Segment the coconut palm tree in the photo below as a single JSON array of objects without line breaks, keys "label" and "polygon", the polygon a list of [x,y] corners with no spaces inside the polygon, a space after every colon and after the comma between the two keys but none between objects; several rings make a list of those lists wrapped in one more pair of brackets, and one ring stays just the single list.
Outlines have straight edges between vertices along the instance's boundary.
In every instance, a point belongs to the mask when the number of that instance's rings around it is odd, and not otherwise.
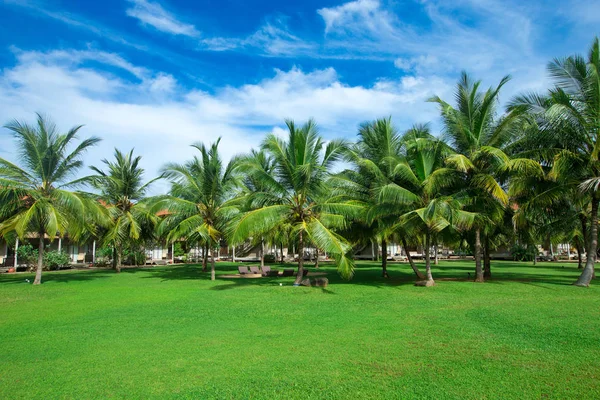
[{"label": "coconut palm tree", "polygon": [[[76,144],[77,134],[82,126],[77,126],[64,133],[60,133],[54,123],[38,113],[36,125],[32,125],[14,120],[4,127],[12,131],[17,142],[17,150],[21,166],[0,157],[0,226],[0,233],[4,236],[13,232],[22,239],[30,233],[39,236],[38,260],[34,284],[40,284],[42,275],[45,237],[52,239],[67,233],[75,240],[88,227],[85,215],[99,216],[99,211],[94,201],[85,195],[71,190],[87,182],[88,178],[73,179],[83,165],[82,155],[101,140],[95,137],[88,138]],[[70,150],[71,145],[76,147]]]},{"label": "coconut palm tree", "polygon": [[[377,209],[381,201],[377,194],[380,188],[397,186],[396,166],[405,161],[404,153],[404,144],[401,136],[393,125],[390,117],[362,124],[359,129],[357,143],[349,149],[346,155],[348,160],[356,166],[354,171],[345,171],[335,178],[337,186],[346,190],[356,199],[367,205],[365,217],[361,223],[361,232],[372,232],[372,239],[375,243],[380,241],[382,246],[382,277],[388,277],[387,268],[387,242],[395,233],[388,228],[397,224],[397,218],[405,212],[414,198],[408,193],[396,199],[398,203],[392,206],[386,205],[384,212],[371,213],[370,218],[368,210]],[[409,260],[414,272],[420,279],[426,278],[418,269],[411,258]],[[401,235],[403,243],[406,249],[406,235]],[[396,190],[403,190],[399,186]]]},{"label": "coconut palm tree", "polygon": [[600,200],[600,40],[595,38],[586,57],[578,55],[553,60],[548,66],[548,71],[554,83],[554,87],[548,91],[547,95],[527,94],[515,98],[511,103],[511,109],[525,111],[537,117],[540,128],[535,136],[531,138],[532,150],[541,158],[543,163],[552,167],[550,176],[556,181],[556,185],[568,190],[573,190],[590,197],[589,231],[587,241],[587,259],[585,267],[574,285],[587,287],[594,275],[594,268],[598,246],[598,211]]},{"label": "coconut palm tree", "polygon": [[431,263],[430,250],[434,238],[445,229],[451,227],[462,229],[469,227],[475,222],[475,214],[460,210],[463,206],[452,191],[461,177],[454,169],[446,167],[444,163],[451,153],[451,149],[442,141],[432,136],[427,125],[416,125],[405,133],[402,139],[404,150],[404,160],[396,164],[394,168],[394,182],[378,189],[379,205],[375,208],[375,212],[382,212],[408,197],[412,200],[409,207],[400,217],[397,223],[391,227],[392,231],[400,230],[414,237],[422,236],[423,240],[426,269],[426,285],[431,287],[434,283],[431,271]]},{"label": "coconut palm tree", "polygon": [[457,85],[455,94],[456,108],[437,96],[428,100],[439,105],[446,135],[455,153],[447,158],[446,163],[462,175],[462,197],[467,211],[481,214],[475,224],[474,250],[476,269],[476,282],[484,282],[484,274],[481,261],[482,246],[482,231],[489,230],[490,225],[501,223],[503,216],[503,209],[508,203],[508,197],[504,186],[509,173],[517,171],[540,174],[540,165],[529,159],[512,159],[502,150],[514,139],[522,125],[519,113],[510,113],[498,118],[497,113],[498,96],[502,87],[510,80],[509,76],[504,77],[497,86],[484,92],[480,91],[481,81],[475,81],[463,71]]},{"label": "coconut palm tree", "polygon": [[142,156],[133,157],[133,149],[128,153],[124,153],[115,148],[114,161],[102,160],[107,168],[106,172],[92,165],[91,169],[97,174],[91,177],[93,186],[100,191],[99,200],[106,209],[109,223],[101,238],[102,244],[113,247],[113,267],[117,272],[121,272],[122,254],[125,247],[152,238],[157,219],[156,214],[152,212],[146,203],[142,202],[151,184],[161,177],[143,183],[144,170],[139,165]]},{"label": "coconut palm tree", "polygon": [[238,162],[236,158],[232,159],[228,164],[224,164],[218,150],[220,139],[209,146],[199,143],[193,145],[201,154],[184,164],[171,163],[166,165],[163,169],[164,176],[172,181],[170,195],[157,198],[152,208],[153,211],[166,211],[167,215],[161,223],[158,231],[166,234],[168,242],[183,239],[191,242],[201,242],[206,243],[211,255],[211,280],[215,280],[215,248],[219,246],[220,240],[224,238],[224,230],[228,222],[237,209],[231,205],[231,200],[235,198],[239,190],[241,183],[240,175],[236,170]]},{"label": "coconut palm tree", "polygon": [[347,225],[348,219],[358,214],[362,208],[358,203],[348,201],[342,196],[332,195],[326,179],[331,175],[332,165],[340,158],[346,146],[344,141],[332,140],[326,145],[318,133],[315,122],[311,120],[299,128],[293,121],[287,120],[286,124],[288,129],[288,139],[282,139],[270,133],[263,142],[261,148],[272,160],[274,167],[273,172],[269,174],[260,164],[250,160],[243,161],[241,168],[254,179],[260,182],[259,190],[252,194],[252,205],[250,210],[243,213],[231,223],[229,237],[233,244],[240,243],[252,237],[260,237],[273,231],[279,225],[290,224],[292,232],[298,238],[298,270],[295,284],[300,284],[304,271],[304,248],[308,240],[335,258],[338,270],[344,278],[350,278],[353,273],[353,263],[348,254],[351,248],[350,244],[335,231]]}]

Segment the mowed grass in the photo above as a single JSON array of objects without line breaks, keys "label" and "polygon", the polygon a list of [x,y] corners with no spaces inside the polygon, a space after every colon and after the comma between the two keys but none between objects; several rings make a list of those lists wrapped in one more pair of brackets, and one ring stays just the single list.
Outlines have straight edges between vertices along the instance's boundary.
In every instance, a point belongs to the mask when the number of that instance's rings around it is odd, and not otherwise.
[{"label": "mowed grass", "polygon": [[[444,262],[433,270],[438,285],[431,288],[415,287],[407,264],[391,264],[389,281],[382,278],[377,263],[359,263],[353,282],[341,282],[332,266],[322,266],[331,283],[326,290],[291,286],[293,278],[243,279],[218,279],[214,283],[195,265],[128,270],[120,274],[101,270],[46,273],[41,288],[24,283],[29,274],[0,275],[0,398],[115,398],[266,399],[277,398],[322,399],[414,398],[451,399],[600,398],[600,289],[597,284],[587,289],[570,286],[579,274],[574,264],[549,263],[537,265],[502,262],[492,263],[494,280],[481,285],[465,280],[474,267],[472,261]],[[219,275],[235,271],[234,263],[218,263]]]}]

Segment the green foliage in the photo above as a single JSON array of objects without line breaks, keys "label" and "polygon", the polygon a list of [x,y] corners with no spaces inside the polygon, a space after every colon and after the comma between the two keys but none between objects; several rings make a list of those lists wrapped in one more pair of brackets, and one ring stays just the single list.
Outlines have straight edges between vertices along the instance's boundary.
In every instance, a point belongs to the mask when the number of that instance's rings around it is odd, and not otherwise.
[{"label": "green foliage", "polygon": [[17,253],[18,259],[19,264],[25,264],[31,269],[37,264],[38,260],[38,253],[39,255],[38,249],[33,248],[33,246],[29,244],[20,244]]},{"label": "green foliage", "polygon": [[70,257],[67,253],[62,251],[53,250],[51,251],[45,251],[43,258],[44,268],[47,270],[55,270],[68,265],[70,261]]},{"label": "green foliage", "polygon": [[517,261],[533,261],[535,257],[539,256],[539,251],[537,247],[532,245],[528,246],[524,246],[517,243],[512,246],[510,251],[513,258]]},{"label": "green foliage", "polygon": [[[23,240],[27,234],[46,234],[51,238],[68,233],[74,240],[94,229],[91,220],[101,220],[101,208],[89,195],[70,191],[89,181],[88,177],[71,180],[83,166],[82,158],[87,149],[98,143],[100,139],[93,137],[86,139],[75,145],[75,141],[81,126],[74,127],[66,133],[59,133],[57,127],[48,119],[39,114],[35,126],[16,121],[11,122],[5,127],[14,134],[20,167],[0,157],[0,226],[0,235],[5,236],[16,233]],[[41,283],[41,276],[37,276],[35,284]]]},{"label": "green foliage", "polygon": [[182,257],[187,255],[187,253],[184,249],[183,243],[181,242],[175,242],[174,245],[174,256],[177,257]]},{"label": "green foliage", "polygon": [[264,257],[264,262],[267,263],[274,263],[277,261],[276,258],[275,254],[269,253],[271,254],[265,254]]}]

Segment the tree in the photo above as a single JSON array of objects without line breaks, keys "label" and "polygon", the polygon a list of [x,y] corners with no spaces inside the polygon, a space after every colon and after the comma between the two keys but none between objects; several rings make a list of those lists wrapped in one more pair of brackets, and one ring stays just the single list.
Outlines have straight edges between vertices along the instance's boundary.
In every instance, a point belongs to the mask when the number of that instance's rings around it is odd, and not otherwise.
[{"label": "tree", "polygon": [[74,240],[87,228],[84,216],[89,215],[100,216],[96,202],[84,194],[71,190],[89,181],[89,178],[72,179],[83,166],[82,155],[101,140],[95,137],[84,139],[69,152],[69,147],[73,145],[82,126],[74,127],[65,133],[60,133],[57,128],[49,119],[38,114],[36,124],[32,125],[14,120],[4,127],[12,131],[17,142],[18,154],[22,167],[0,157],[0,226],[0,233],[4,236],[14,231],[22,240],[28,234],[34,234],[39,237],[38,260],[34,284],[40,284],[43,266],[45,236],[51,239],[68,233]]},{"label": "tree", "polygon": [[238,162],[235,157],[225,166],[217,148],[220,142],[220,138],[208,147],[201,143],[191,145],[200,152],[200,157],[195,156],[192,160],[184,164],[171,163],[166,165],[163,169],[164,176],[172,181],[170,195],[157,198],[152,207],[153,211],[166,211],[167,215],[161,223],[159,231],[167,234],[167,240],[172,241],[183,239],[193,243],[198,242],[206,243],[211,255],[211,280],[215,280],[215,247],[219,246],[220,240],[224,238],[224,229],[237,210],[231,203],[238,193],[241,184],[240,175],[236,170]]},{"label": "tree", "polygon": [[338,270],[343,277],[349,279],[353,273],[353,263],[348,254],[351,248],[350,244],[335,231],[346,226],[349,218],[358,215],[362,209],[361,205],[348,200],[342,196],[332,196],[326,180],[330,177],[333,164],[340,159],[346,145],[344,141],[332,140],[326,145],[319,135],[315,123],[311,120],[299,128],[293,121],[287,120],[286,124],[288,129],[288,139],[281,139],[270,133],[263,142],[261,148],[273,160],[274,168],[272,173],[267,173],[259,163],[249,160],[242,162],[241,168],[254,179],[260,182],[259,191],[252,193],[252,206],[250,211],[244,212],[233,221],[229,230],[229,237],[233,244],[240,243],[252,237],[259,237],[273,231],[278,226],[290,223],[293,235],[297,235],[299,260],[295,284],[299,284],[303,278],[304,268],[303,253],[307,239],[335,258]]},{"label": "tree", "polygon": [[139,165],[142,156],[133,157],[133,149],[128,153],[123,153],[115,148],[114,161],[102,160],[107,168],[106,172],[94,166],[90,167],[97,175],[91,177],[91,181],[94,187],[100,190],[99,200],[106,209],[109,223],[101,238],[103,244],[113,247],[113,267],[117,272],[121,271],[123,250],[134,243],[152,238],[157,219],[156,214],[151,211],[147,204],[141,202],[144,198],[150,185],[160,177],[143,183],[144,170]]},{"label": "tree", "polygon": [[[359,130],[357,143],[348,150],[347,159],[355,165],[355,171],[345,171],[336,177],[337,185],[348,191],[349,195],[366,205],[364,218],[358,223],[360,234],[370,233],[371,240],[375,243],[380,239],[383,251],[382,264],[382,277],[388,277],[387,268],[387,243],[394,233],[389,227],[396,225],[397,218],[405,212],[411,201],[404,196],[396,198],[399,202],[392,205],[386,205],[384,213],[380,207],[379,189],[385,187],[395,187],[397,180],[396,168],[406,160],[403,153],[404,144],[401,137],[392,123],[390,117],[362,124]],[[409,262],[418,278],[424,279],[424,275],[416,267],[411,258]],[[403,243],[406,247],[406,232],[402,236]]]},{"label": "tree", "polygon": [[430,250],[434,238],[445,229],[452,227],[460,229],[470,227],[474,222],[475,218],[474,214],[460,210],[463,206],[451,191],[461,176],[453,169],[445,167],[444,163],[452,150],[442,141],[432,136],[427,126],[418,125],[407,131],[403,138],[405,159],[394,167],[394,183],[378,188],[380,204],[377,208],[383,211],[399,201],[403,202],[407,199],[411,200],[409,209],[403,213],[396,224],[391,230],[400,230],[414,237],[423,236],[427,286],[432,286],[434,282],[431,271],[431,263]]},{"label": "tree", "polygon": [[547,165],[551,165],[550,177],[554,179],[557,185],[568,191],[573,190],[590,197],[589,231],[587,235],[587,262],[575,285],[580,286],[588,286],[593,276],[598,247],[598,211],[600,199],[600,40],[595,38],[588,53],[587,59],[579,54],[564,58],[558,58],[549,63],[548,71],[555,85],[546,95],[532,93],[519,96],[511,102],[511,109],[529,113],[537,117],[540,128],[536,136],[531,138],[532,151]]},{"label": "tree", "polygon": [[532,173],[540,173],[540,166],[531,159],[511,159],[502,149],[512,141],[521,125],[520,114],[510,113],[499,118],[495,115],[500,90],[510,80],[508,76],[504,77],[496,87],[483,92],[479,90],[481,82],[472,80],[468,74],[463,72],[457,85],[455,94],[456,108],[436,96],[428,100],[439,105],[446,135],[455,153],[447,158],[446,163],[461,174],[462,201],[465,206],[465,210],[480,214],[475,223],[474,252],[476,267],[476,282],[484,282],[484,273],[481,262],[482,248],[482,232],[494,225],[501,222],[503,218],[503,209],[509,202],[504,186],[509,173],[515,171],[528,171]]}]

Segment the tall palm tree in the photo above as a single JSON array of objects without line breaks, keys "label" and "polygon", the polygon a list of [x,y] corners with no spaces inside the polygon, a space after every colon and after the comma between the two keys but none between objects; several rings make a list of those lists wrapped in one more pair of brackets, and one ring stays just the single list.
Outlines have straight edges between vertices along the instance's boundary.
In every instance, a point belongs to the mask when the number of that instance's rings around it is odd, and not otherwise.
[{"label": "tall palm tree", "polygon": [[[367,217],[369,209],[377,209],[381,200],[378,196],[378,189],[385,187],[394,187],[397,183],[396,169],[398,165],[405,161],[404,152],[404,144],[401,136],[393,125],[390,118],[384,118],[361,125],[356,145],[352,146],[347,153],[347,159],[356,166],[356,171],[345,171],[336,177],[340,187],[344,188],[350,192],[354,198],[358,199],[367,205],[365,218],[362,222],[361,232],[372,232],[374,242],[381,241],[383,253],[382,261],[382,276],[387,278],[387,242],[395,233],[388,228],[396,224],[397,218],[405,212],[408,205],[414,198],[403,196],[396,199],[400,202],[391,206],[387,205],[384,213],[371,214]],[[424,275],[418,270],[413,261],[409,259],[411,267],[419,278],[424,279]],[[407,242],[405,233],[401,238],[406,249]],[[345,185],[341,180],[346,180]]]},{"label": "tall palm tree", "polygon": [[77,126],[64,133],[60,133],[55,125],[48,119],[38,113],[36,125],[32,125],[14,120],[5,126],[12,131],[17,142],[18,154],[22,167],[0,157],[0,222],[0,233],[4,236],[13,232],[22,238],[31,233],[39,236],[38,261],[34,284],[41,284],[45,236],[51,239],[68,234],[75,239],[87,228],[85,216],[90,214],[95,215],[99,213],[95,202],[85,195],[71,190],[88,181],[86,178],[73,179],[83,165],[82,157],[86,150],[98,143],[101,139],[93,137],[83,140],[70,151],[82,126]]},{"label": "tall palm tree", "polygon": [[215,248],[219,246],[220,240],[224,238],[224,230],[228,222],[237,209],[231,205],[231,201],[238,194],[241,181],[237,168],[238,160],[235,158],[225,165],[219,153],[218,149],[220,138],[209,146],[199,143],[193,145],[201,154],[184,164],[171,163],[166,165],[163,169],[164,176],[172,181],[170,195],[158,198],[151,209],[155,211],[167,211],[167,215],[161,223],[159,230],[167,234],[167,240],[172,241],[183,239],[193,242],[201,242],[206,243],[211,255],[211,280],[215,280]]},{"label": "tall palm tree", "polygon": [[585,267],[574,285],[587,287],[594,275],[594,268],[598,246],[598,211],[600,199],[600,41],[596,37],[589,50],[587,58],[581,55],[575,55],[565,58],[557,58],[548,64],[548,71],[554,83],[554,87],[544,96],[533,93],[517,97],[511,103],[511,109],[528,112],[537,117],[540,128],[531,141],[533,151],[537,154],[544,164],[552,166],[550,175],[563,190],[573,190],[590,197],[590,227],[587,240],[587,259]]},{"label": "tall palm tree", "polygon": [[[415,237],[422,236],[423,240],[426,269],[426,285],[431,287],[434,283],[431,271],[431,260],[430,249],[432,245],[432,240],[437,237],[440,232],[449,227],[454,227],[458,229],[469,227],[474,223],[475,215],[461,210],[463,205],[454,195],[451,190],[461,178],[454,169],[445,167],[444,163],[451,152],[450,148],[442,141],[432,136],[427,125],[417,125],[405,133],[402,139],[405,149],[405,159],[394,167],[394,182],[378,189],[380,204],[377,208],[382,211],[406,197],[412,198],[410,205],[400,217],[398,222],[390,230],[399,230]],[[411,196],[405,196],[407,191]],[[401,187],[405,192],[399,191]]]},{"label": "tall palm tree", "polygon": [[151,211],[147,204],[142,202],[150,185],[161,177],[143,183],[144,169],[139,166],[141,156],[134,157],[133,149],[128,153],[123,153],[115,148],[114,161],[102,160],[107,168],[106,172],[92,165],[91,169],[97,174],[92,177],[91,183],[100,191],[99,199],[107,211],[109,223],[101,238],[103,243],[113,248],[113,267],[117,272],[121,272],[122,255],[124,248],[129,245],[151,238],[157,221],[156,214]]},{"label": "tall palm tree", "polygon": [[448,165],[462,174],[463,197],[468,211],[480,214],[475,226],[474,252],[476,267],[476,282],[484,282],[484,274],[481,261],[482,247],[481,243],[482,231],[494,224],[502,222],[502,210],[508,203],[508,197],[504,185],[509,172],[517,170],[521,171],[526,170],[539,171],[539,166],[534,161],[526,159],[513,160],[502,150],[512,141],[521,125],[520,115],[516,112],[497,118],[498,96],[502,87],[510,80],[509,76],[504,77],[497,86],[484,92],[480,91],[481,82],[473,80],[467,73],[463,72],[457,85],[455,94],[456,108],[437,96],[428,100],[439,105],[446,135],[456,154],[450,156],[446,161]]},{"label": "tall palm tree", "polygon": [[267,136],[261,146],[262,150],[273,160],[274,170],[270,175],[260,164],[250,161],[243,162],[242,166],[248,175],[260,182],[259,191],[253,193],[253,205],[251,210],[243,213],[230,225],[229,236],[233,243],[240,243],[252,237],[259,237],[273,231],[278,226],[290,223],[293,234],[297,235],[298,243],[298,270],[295,284],[300,284],[304,271],[304,250],[307,239],[335,258],[338,270],[343,277],[350,278],[353,273],[353,263],[348,254],[351,248],[350,244],[335,231],[345,227],[349,218],[358,214],[362,210],[361,205],[349,201],[341,196],[332,196],[327,181],[334,163],[339,160],[346,146],[345,142],[337,140],[330,141],[327,145],[319,135],[315,122],[311,120],[299,128],[293,121],[287,120],[286,124],[288,129],[288,139],[281,139],[271,133]]}]

